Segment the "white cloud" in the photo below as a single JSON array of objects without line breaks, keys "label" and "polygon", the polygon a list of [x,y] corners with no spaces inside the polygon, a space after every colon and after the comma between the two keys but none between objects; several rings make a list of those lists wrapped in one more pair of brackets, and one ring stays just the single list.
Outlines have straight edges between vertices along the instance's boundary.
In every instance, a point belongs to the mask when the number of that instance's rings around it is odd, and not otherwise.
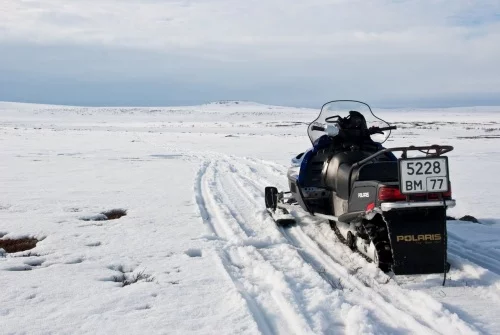
[{"label": "white cloud", "polygon": [[[345,86],[355,83],[359,89],[400,94],[410,91],[423,95],[438,92],[444,94],[484,92],[499,92],[500,83],[500,1],[440,0],[399,1],[377,0],[167,0],[162,1],[102,0],[35,0],[25,1],[3,0],[0,6],[0,48],[13,42],[37,45],[56,45],[95,48],[126,48],[140,52],[167,54],[170,63],[164,66],[169,74],[175,75],[177,69],[195,68],[204,79],[196,79],[202,81],[224,77],[228,85],[237,85],[229,79],[242,74],[256,82],[259,76],[273,73],[273,82],[302,78],[310,82],[318,81],[317,85]],[[214,73],[225,69],[234,70],[234,75],[226,73],[217,77]],[[148,74],[154,72],[145,64]]]},{"label": "white cloud", "polygon": [[58,42],[113,45],[170,50],[223,49],[234,50],[262,46],[266,49],[295,48],[303,55],[310,51],[301,49],[308,46],[325,48],[334,53],[336,47],[357,49],[364,45],[371,47],[375,44],[384,47],[391,46],[399,50],[409,44],[424,46],[434,42],[447,45],[466,44],[471,33],[486,36],[499,31],[496,26],[495,31],[491,31],[493,13],[500,13],[500,3],[496,2],[478,4],[467,0],[440,0],[401,1],[367,0],[362,1],[276,0],[256,0],[252,1],[226,0],[132,1],[59,0],[25,1],[3,0],[0,10],[0,25],[4,31],[3,39],[35,41],[39,43]]}]

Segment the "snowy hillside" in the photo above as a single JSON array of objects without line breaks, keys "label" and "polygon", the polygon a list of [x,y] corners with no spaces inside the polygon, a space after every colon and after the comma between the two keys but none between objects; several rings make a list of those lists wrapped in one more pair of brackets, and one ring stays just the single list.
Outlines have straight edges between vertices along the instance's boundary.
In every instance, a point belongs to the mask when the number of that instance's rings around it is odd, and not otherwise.
[{"label": "snowy hillside", "polygon": [[0,252],[0,333],[205,334],[500,334],[500,212],[498,202],[500,183],[496,177],[500,168],[500,107],[459,108],[432,110],[374,110],[377,115],[398,126],[386,146],[437,144],[452,144],[456,149],[449,154],[452,189],[458,205],[448,212],[451,217],[474,216],[481,222],[449,221],[449,258],[452,266],[445,288],[440,275],[389,277],[338,241],[327,223],[302,216],[301,224],[288,228],[277,228],[264,209],[263,190],[268,184],[286,188],[286,171],[290,158],[310,146],[305,126],[317,116],[319,110],[260,105],[255,103],[230,101],[191,107],[127,108],[90,108],[23,104],[0,102],[0,240],[21,239],[35,248],[24,251],[7,250]]}]

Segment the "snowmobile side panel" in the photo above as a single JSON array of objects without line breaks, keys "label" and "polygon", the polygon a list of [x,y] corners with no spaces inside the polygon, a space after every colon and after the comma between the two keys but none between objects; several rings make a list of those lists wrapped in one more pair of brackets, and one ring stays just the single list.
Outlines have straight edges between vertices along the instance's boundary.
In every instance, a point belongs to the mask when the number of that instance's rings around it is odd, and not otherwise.
[{"label": "snowmobile side panel", "polygon": [[349,212],[361,211],[365,211],[368,205],[376,202],[378,182],[356,182],[352,192],[350,198],[348,209]]},{"label": "snowmobile side panel", "polygon": [[401,209],[384,212],[384,219],[386,222],[393,254],[393,270],[395,274],[417,274],[444,273],[447,269],[446,230],[446,209],[443,205],[442,207],[430,207]]}]

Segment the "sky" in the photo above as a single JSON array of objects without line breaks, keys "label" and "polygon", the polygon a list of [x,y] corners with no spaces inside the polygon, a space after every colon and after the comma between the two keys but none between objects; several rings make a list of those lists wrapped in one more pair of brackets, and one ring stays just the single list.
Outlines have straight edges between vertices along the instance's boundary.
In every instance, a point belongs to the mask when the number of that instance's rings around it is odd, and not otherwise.
[{"label": "sky", "polygon": [[42,0],[2,0],[0,4],[0,100],[8,101],[97,106],[156,106],[189,105],[221,100],[246,100],[272,104],[314,107],[332,99],[358,99],[379,107],[426,107],[476,105],[500,105],[500,1],[442,0],[245,0]]}]

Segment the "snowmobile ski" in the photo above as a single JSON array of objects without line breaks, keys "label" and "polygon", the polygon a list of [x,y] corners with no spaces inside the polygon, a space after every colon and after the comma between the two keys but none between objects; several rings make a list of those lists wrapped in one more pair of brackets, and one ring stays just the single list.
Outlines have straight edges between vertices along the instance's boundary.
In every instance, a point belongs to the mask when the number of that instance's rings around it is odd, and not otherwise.
[{"label": "snowmobile ski", "polygon": [[291,225],[296,223],[295,219],[283,205],[283,193],[278,192],[277,188],[273,187],[265,187],[265,194],[266,208],[268,212],[277,225],[282,226],[286,226]]}]

